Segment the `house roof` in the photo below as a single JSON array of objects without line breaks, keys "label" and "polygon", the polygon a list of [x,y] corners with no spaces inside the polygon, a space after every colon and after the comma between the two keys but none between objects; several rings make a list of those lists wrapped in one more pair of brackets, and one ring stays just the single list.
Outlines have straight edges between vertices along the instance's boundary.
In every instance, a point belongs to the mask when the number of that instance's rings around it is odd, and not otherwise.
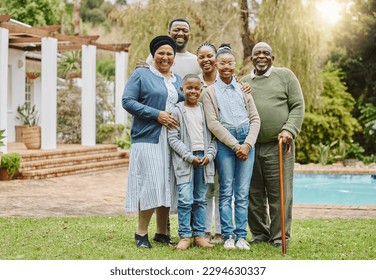
[{"label": "house roof", "polygon": [[25,51],[41,51],[41,42],[43,37],[52,37],[58,39],[58,51],[65,51],[80,50],[82,45],[94,45],[99,49],[117,52],[123,51],[128,52],[131,43],[117,44],[102,44],[97,42],[98,37],[97,35],[93,36],[67,35],[57,33],[62,27],[57,25],[47,26],[31,26],[18,21],[14,20],[11,15],[0,15],[0,27],[5,28],[9,30],[9,48],[17,49]]}]

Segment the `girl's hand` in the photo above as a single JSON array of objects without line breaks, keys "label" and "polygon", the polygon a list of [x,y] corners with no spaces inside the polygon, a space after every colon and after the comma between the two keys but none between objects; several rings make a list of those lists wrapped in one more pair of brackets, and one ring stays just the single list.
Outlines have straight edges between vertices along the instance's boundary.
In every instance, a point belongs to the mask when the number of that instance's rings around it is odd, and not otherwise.
[{"label": "girl's hand", "polygon": [[248,159],[248,155],[250,150],[249,146],[247,144],[244,144],[240,145],[240,146],[236,152],[236,156],[244,161]]},{"label": "girl's hand", "polygon": [[249,94],[252,92],[252,89],[249,83],[246,83],[242,82],[241,85],[241,89],[244,93]]}]

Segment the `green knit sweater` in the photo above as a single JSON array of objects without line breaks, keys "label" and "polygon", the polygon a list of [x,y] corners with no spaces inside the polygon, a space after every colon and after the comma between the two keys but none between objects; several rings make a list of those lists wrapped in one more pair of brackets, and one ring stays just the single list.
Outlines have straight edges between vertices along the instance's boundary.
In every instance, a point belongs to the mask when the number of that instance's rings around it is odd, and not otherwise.
[{"label": "green knit sweater", "polygon": [[242,78],[240,82],[248,82],[252,88],[252,93],[261,121],[261,126],[257,141],[259,143],[265,143],[277,140],[278,134],[283,130],[287,130],[292,134],[294,138],[299,134],[303,122],[304,114],[304,101],[301,88],[299,82],[293,72],[286,68],[273,67],[270,76],[255,76],[253,79],[250,74]]}]

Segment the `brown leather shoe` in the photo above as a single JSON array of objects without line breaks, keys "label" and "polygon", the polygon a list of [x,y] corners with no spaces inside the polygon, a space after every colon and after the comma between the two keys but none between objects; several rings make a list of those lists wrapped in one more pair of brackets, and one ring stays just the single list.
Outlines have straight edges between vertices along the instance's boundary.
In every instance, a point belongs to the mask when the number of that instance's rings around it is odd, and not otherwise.
[{"label": "brown leather shoe", "polygon": [[215,246],[211,244],[204,238],[206,237],[200,236],[195,236],[194,239],[194,245],[199,247],[212,248]]},{"label": "brown leather shoe", "polygon": [[181,238],[178,243],[176,247],[176,250],[185,250],[189,248],[190,246],[190,238]]}]

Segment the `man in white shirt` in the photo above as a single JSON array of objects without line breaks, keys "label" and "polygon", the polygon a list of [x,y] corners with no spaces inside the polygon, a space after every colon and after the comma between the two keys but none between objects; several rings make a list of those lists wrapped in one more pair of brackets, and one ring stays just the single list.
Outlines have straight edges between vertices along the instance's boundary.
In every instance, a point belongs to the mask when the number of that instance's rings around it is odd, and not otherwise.
[{"label": "man in white shirt", "polygon": [[[201,73],[201,70],[197,61],[197,56],[187,51],[187,44],[189,40],[190,34],[190,25],[188,21],[179,17],[178,19],[173,19],[169,24],[168,35],[174,40],[177,45],[177,51],[175,57],[175,65],[171,69],[174,74],[177,74],[183,78],[186,75],[192,73],[197,75]],[[149,55],[146,61],[151,66],[153,62],[151,55]]]}]

